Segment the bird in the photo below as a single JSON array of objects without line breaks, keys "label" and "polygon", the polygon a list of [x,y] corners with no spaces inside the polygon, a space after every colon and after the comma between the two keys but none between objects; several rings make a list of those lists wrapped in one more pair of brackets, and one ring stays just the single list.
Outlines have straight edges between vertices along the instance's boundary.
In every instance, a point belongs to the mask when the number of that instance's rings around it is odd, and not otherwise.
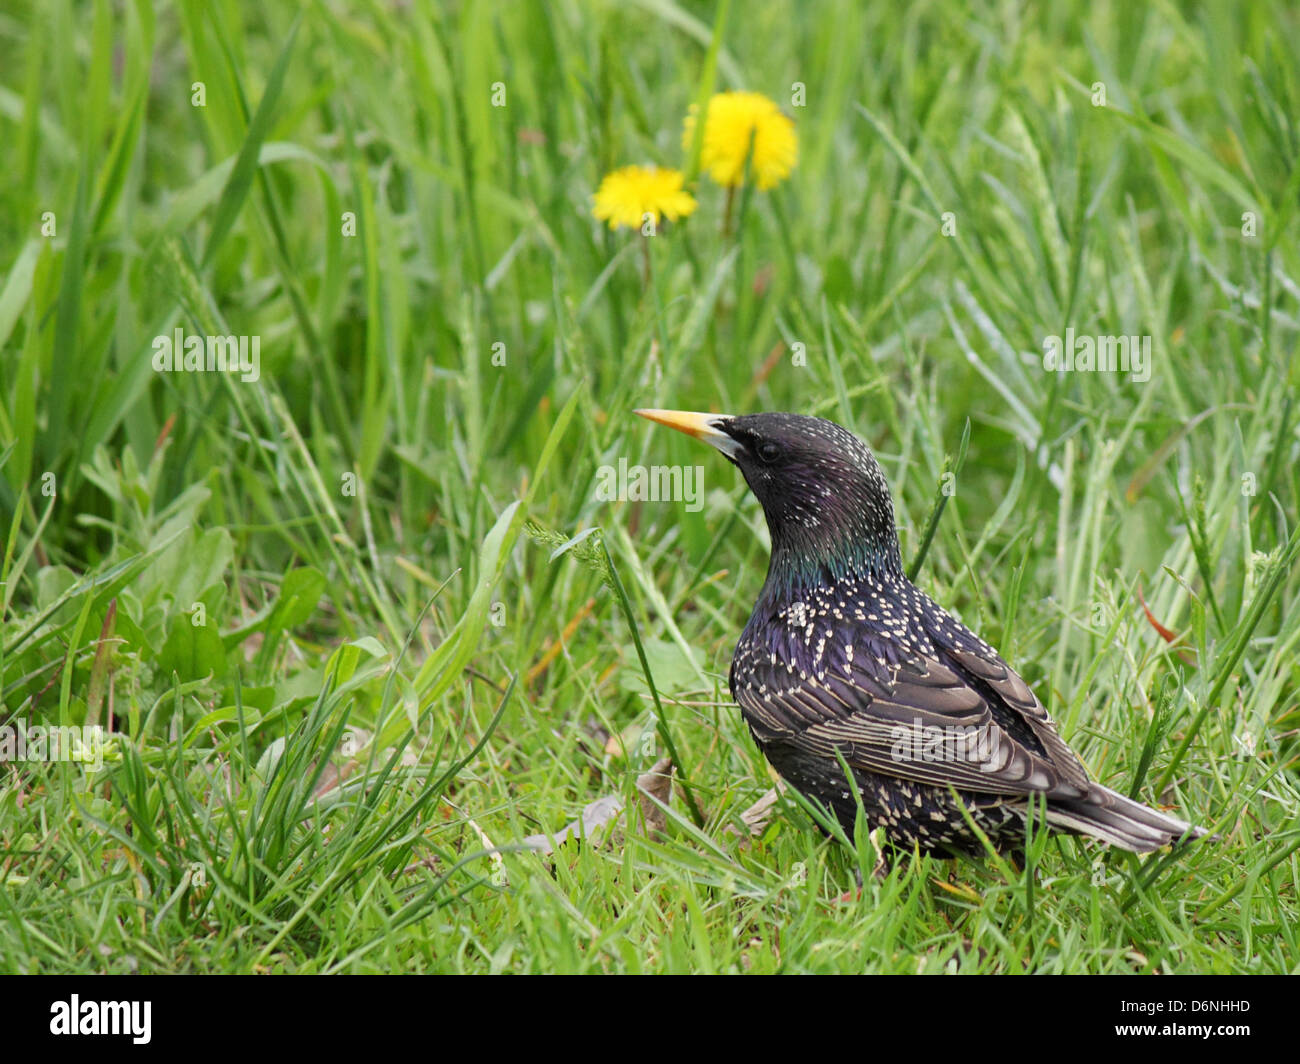
[{"label": "bird", "polygon": [[949,857],[985,853],[981,833],[998,853],[1022,854],[1029,818],[1063,834],[1082,835],[1139,854],[1204,836],[1204,830],[1094,782],[1031,688],[993,648],[913,584],[903,569],[890,489],[876,456],[855,434],[824,418],[779,412],[733,415],[639,408],[635,414],[710,444],[737,466],[764,511],[771,541],[768,573],[734,652],[729,674],[729,688],[759,749],[782,780],[829,811],[852,838],[859,802],[870,828],[880,827],[894,847]]}]

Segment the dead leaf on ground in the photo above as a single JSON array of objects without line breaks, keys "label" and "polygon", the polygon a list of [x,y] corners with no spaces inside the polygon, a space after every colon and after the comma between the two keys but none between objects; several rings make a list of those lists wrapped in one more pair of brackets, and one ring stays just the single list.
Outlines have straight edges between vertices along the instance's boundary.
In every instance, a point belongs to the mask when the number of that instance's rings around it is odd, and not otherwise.
[{"label": "dead leaf on ground", "polygon": [[[756,837],[762,834],[770,821],[779,798],[786,788],[783,782],[778,781],[777,785],[769,790],[741,814],[741,820],[746,825],[750,837]],[[733,835],[740,834],[733,825],[727,825],[724,831]]]},{"label": "dead leaf on ground", "polygon": [[[623,808],[622,798],[616,795],[607,795],[587,804],[579,818],[571,822],[554,835],[554,846],[561,846],[571,837],[595,838],[619,816]],[[550,854],[554,852],[551,840],[545,833],[527,836],[523,841],[523,846],[543,854]]]},{"label": "dead leaf on ground", "polygon": [[[597,842],[610,837],[624,821],[623,799],[617,795],[606,795],[585,806],[580,817],[567,825],[554,835],[554,845],[546,834],[529,835],[522,842],[522,846],[544,855],[552,854],[556,847],[563,845],[571,838],[584,838]],[[636,785],[640,796],[640,812],[647,836],[662,833],[668,824],[665,807],[670,803],[674,769],[671,759],[664,757],[654,764],[649,771],[638,776]]]},{"label": "dead leaf on ground", "polygon": [[667,829],[667,815],[665,807],[670,803],[674,768],[670,758],[664,757],[654,764],[649,771],[640,775],[637,780],[637,788],[640,795],[640,806],[646,834],[650,836],[659,835]]}]

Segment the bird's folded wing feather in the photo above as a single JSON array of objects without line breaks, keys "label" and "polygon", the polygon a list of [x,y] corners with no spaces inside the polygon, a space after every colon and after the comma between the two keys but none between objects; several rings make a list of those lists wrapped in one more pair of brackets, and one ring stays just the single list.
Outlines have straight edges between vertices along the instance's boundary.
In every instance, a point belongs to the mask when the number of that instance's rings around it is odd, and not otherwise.
[{"label": "bird's folded wing feather", "polygon": [[943,660],[975,687],[983,689],[988,700],[1026,723],[1043,749],[1044,754],[1065,780],[1087,792],[1090,780],[1081,762],[1060,736],[1045,708],[1020,676],[998,657],[971,649],[939,644],[937,652]]},{"label": "bird's folded wing feather", "polygon": [[[962,649],[935,648],[945,660],[912,652],[900,657],[897,647],[862,646],[858,661],[838,660],[816,674],[794,672],[762,653],[747,655],[746,682],[732,691],[761,741],[788,745],[833,760],[839,752],[852,767],[914,781],[994,794],[1044,793],[1052,797],[1080,797],[1088,794],[1088,780],[1082,765],[1059,737],[1044,709],[1023,681],[1008,666]],[[888,651],[887,666],[864,668],[860,661],[874,650]]]}]

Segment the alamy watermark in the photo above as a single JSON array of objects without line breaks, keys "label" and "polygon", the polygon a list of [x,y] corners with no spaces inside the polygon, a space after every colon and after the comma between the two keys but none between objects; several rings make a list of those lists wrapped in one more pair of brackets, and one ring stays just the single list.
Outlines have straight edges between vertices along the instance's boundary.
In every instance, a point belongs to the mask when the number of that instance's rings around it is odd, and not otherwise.
[{"label": "alamy watermark", "polygon": [[74,762],[84,764],[94,772],[103,767],[105,744],[105,730],[98,725],[70,726],[16,725],[11,722],[0,726],[0,764],[11,762],[39,763],[48,762]]},{"label": "alamy watermark", "polygon": [[618,466],[602,465],[597,472],[596,498],[600,501],[668,501],[685,502],[687,512],[699,512],[703,507],[703,466],[645,466],[637,464],[629,465],[627,458],[619,458]]},{"label": "alamy watermark", "polygon": [[72,994],[69,1000],[56,1000],[51,1004],[49,1030],[52,1035],[86,1036],[91,1035],[129,1036],[134,1044],[142,1045],[151,1042],[151,1001],[127,1000],[115,1001],[81,1000],[78,994]]},{"label": "alamy watermark", "polygon": [[1064,339],[1056,335],[1047,335],[1043,342],[1043,368],[1050,372],[1082,372],[1129,373],[1133,382],[1144,383],[1150,379],[1152,362],[1152,336],[1076,335],[1073,328],[1068,328]]},{"label": "alamy watermark", "polygon": [[995,771],[1001,762],[996,761],[1000,740],[999,730],[985,726],[925,726],[920,718],[914,718],[910,725],[895,725],[890,732],[891,745],[890,758],[896,763],[976,763],[984,773]]},{"label": "alamy watermark", "polygon": [[186,335],[180,326],[169,335],[158,335],[153,341],[152,368],[157,372],[221,372],[238,373],[245,383],[254,383],[260,378],[260,336],[235,335],[213,336]]}]

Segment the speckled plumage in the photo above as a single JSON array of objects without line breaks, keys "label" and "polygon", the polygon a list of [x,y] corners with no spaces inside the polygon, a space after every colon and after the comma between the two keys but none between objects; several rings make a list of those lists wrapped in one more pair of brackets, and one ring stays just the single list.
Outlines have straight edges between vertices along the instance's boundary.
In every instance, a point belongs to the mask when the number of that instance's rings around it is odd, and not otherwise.
[{"label": "speckled plumage", "polygon": [[[829,808],[850,831],[860,796],[867,820],[900,846],[938,852],[974,853],[983,850],[961,807],[999,850],[1022,847],[1029,801],[1043,795],[1048,823],[1060,831],[1087,834],[1135,852],[1148,851],[1202,831],[1092,782],[1033,692],[993,649],[919,590],[904,576],[887,482],[872,453],[851,433],[828,420],[777,413],[733,417],[648,410],[643,414],[718,446],[740,469],[765,510],[773,549],[766,581],[734,653],[730,688],[760,749],[785,781]],[[852,772],[853,787],[847,781],[840,757]]]}]

